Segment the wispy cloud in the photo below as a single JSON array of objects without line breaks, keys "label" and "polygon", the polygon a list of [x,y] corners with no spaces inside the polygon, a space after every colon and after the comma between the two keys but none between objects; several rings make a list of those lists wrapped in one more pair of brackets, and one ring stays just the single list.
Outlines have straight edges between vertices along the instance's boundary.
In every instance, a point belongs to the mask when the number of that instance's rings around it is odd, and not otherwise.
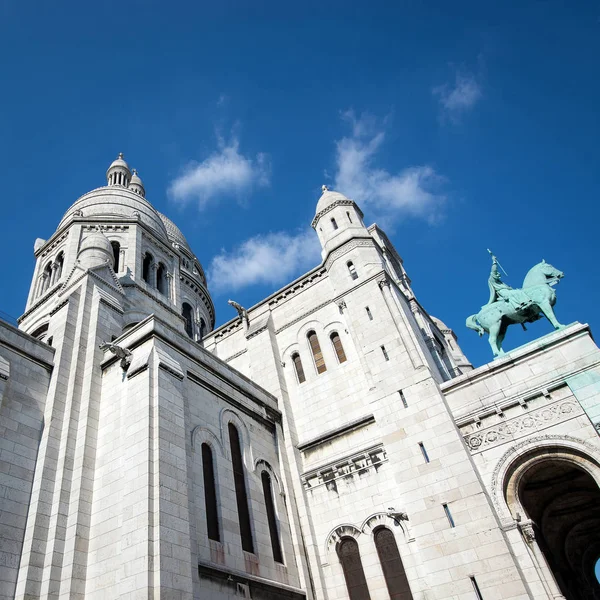
[{"label": "wispy cloud", "polygon": [[288,282],[306,270],[320,263],[320,248],[317,237],[311,229],[295,233],[279,232],[253,236],[231,251],[224,250],[212,259],[208,271],[209,287],[212,292],[217,294],[227,290],[233,291],[256,284],[280,285]]},{"label": "wispy cloud", "polygon": [[445,196],[440,192],[444,179],[429,165],[414,166],[402,169],[396,174],[375,165],[375,160],[385,140],[386,121],[380,121],[370,114],[363,114],[358,118],[352,110],[342,113],[342,117],[351,127],[351,135],[344,137],[336,142],[336,155],[337,171],[335,177],[335,189],[356,200],[363,208],[368,210],[382,223],[389,227],[403,217],[408,216],[422,217],[433,223],[440,218]]},{"label": "wispy cloud", "polygon": [[433,95],[438,97],[442,113],[442,116],[449,118],[452,122],[457,122],[468,110],[472,109],[482,96],[481,86],[474,75],[463,70],[457,70],[455,74],[455,80],[453,84],[448,83],[434,87],[432,91]]},{"label": "wispy cloud", "polygon": [[204,209],[210,202],[218,196],[226,196],[237,195],[250,190],[256,186],[268,186],[270,181],[270,168],[268,155],[259,152],[255,157],[244,156],[240,151],[239,138],[234,135],[228,143],[219,136],[217,150],[201,162],[191,161],[183,168],[179,176],[170,183],[168,190],[169,198],[174,202],[181,205],[185,205],[192,201],[196,201],[200,210]]}]

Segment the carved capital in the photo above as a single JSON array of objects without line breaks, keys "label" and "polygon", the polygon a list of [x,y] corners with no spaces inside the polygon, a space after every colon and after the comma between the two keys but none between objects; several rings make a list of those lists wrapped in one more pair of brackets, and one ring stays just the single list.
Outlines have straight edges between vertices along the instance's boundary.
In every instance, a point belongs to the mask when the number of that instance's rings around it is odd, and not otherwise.
[{"label": "carved capital", "polygon": [[383,277],[377,281],[378,285],[382,290],[386,287],[390,288],[390,282],[388,278],[387,277]]},{"label": "carved capital", "polygon": [[337,303],[340,313],[343,313],[344,309],[348,308],[347,307],[346,302],[343,300],[342,300]]},{"label": "carved capital", "polygon": [[534,543],[535,539],[535,533],[533,523],[532,521],[527,521],[519,524],[519,528],[521,532],[526,543],[530,544]]}]

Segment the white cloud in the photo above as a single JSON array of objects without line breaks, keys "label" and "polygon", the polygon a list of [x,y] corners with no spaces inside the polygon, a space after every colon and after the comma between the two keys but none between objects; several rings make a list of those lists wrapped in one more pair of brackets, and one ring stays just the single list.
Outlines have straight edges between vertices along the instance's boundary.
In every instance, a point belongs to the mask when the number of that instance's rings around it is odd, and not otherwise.
[{"label": "white cloud", "polygon": [[448,117],[453,121],[458,121],[463,114],[474,106],[482,96],[481,88],[474,75],[461,71],[456,72],[454,85],[446,84],[433,88],[432,93],[438,97],[443,114]]},{"label": "white cloud", "polygon": [[352,111],[348,111],[341,116],[352,126],[352,135],[336,141],[336,153],[337,170],[335,178],[335,189],[356,200],[363,209],[372,212],[382,224],[391,227],[399,219],[406,215],[422,217],[431,222],[439,220],[445,196],[438,192],[444,180],[431,166],[423,165],[406,168],[395,174],[374,165],[374,161],[385,139],[385,122],[379,122],[372,116],[367,114],[357,118]]},{"label": "white cloud", "polygon": [[209,202],[219,195],[238,195],[243,192],[247,192],[255,186],[268,186],[270,179],[270,169],[268,157],[265,153],[259,153],[253,158],[245,156],[239,152],[239,140],[235,137],[227,144],[222,138],[218,138],[218,150],[201,162],[192,161],[182,169],[182,173],[169,184],[168,193],[171,200],[183,206],[193,200],[197,201],[200,210],[204,209]]},{"label": "white cloud", "polygon": [[245,241],[232,251],[223,251],[213,258],[208,269],[209,288],[211,292],[218,293],[227,290],[233,291],[256,284],[280,285],[288,282],[296,276],[320,263],[320,246],[316,235],[311,229],[293,234],[285,232],[278,232],[255,236]]}]

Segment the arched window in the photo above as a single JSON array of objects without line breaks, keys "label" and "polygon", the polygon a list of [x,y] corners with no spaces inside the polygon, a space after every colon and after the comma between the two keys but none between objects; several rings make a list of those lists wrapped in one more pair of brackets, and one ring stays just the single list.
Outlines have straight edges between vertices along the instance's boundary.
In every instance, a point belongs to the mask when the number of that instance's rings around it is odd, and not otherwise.
[{"label": "arched window", "polygon": [[156,274],[157,282],[157,288],[160,293],[164,295],[168,295],[168,289],[166,273],[166,267],[162,262],[158,265]]},{"label": "arched window", "polygon": [[384,526],[375,530],[374,539],[378,555],[390,597],[390,600],[412,600],[412,595],[403,565],[393,533]]},{"label": "arched window", "polygon": [[348,263],[347,261],[347,266],[352,279],[355,280],[358,278],[358,274],[355,267],[352,262],[353,261],[349,261]]},{"label": "arched window", "polygon": [[184,325],[185,331],[189,337],[193,339],[193,310],[191,305],[187,303],[183,303],[182,308],[182,315],[185,321]]},{"label": "arched window", "polygon": [[358,545],[355,539],[347,537],[341,540],[337,547],[337,553],[342,566],[343,571],[350,600],[370,600],[370,596],[363,568]]},{"label": "arched window", "polygon": [[41,341],[45,339],[47,335],[49,327],[48,323],[45,324],[39,327],[34,331],[31,334],[31,336]]},{"label": "arched window", "polygon": [[146,283],[150,283],[150,272],[151,266],[153,262],[153,258],[150,253],[146,253],[144,256],[142,270],[142,278]]},{"label": "arched window", "polygon": [[217,505],[217,497],[215,479],[213,456],[212,450],[207,443],[203,443],[201,447],[202,455],[203,477],[206,513],[208,537],[213,540],[220,541],[219,523]]},{"label": "arched window", "polygon": [[335,218],[331,218],[331,220],[332,226],[334,230],[338,229],[338,226],[336,221]]},{"label": "arched window", "polygon": [[261,475],[268,524],[274,561],[279,563],[283,563],[283,558],[278,529],[273,495],[271,478],[268,472],[263,471]]},{"label": "arched window", "polygon": [[64,254],[62,251],[57,257],[55,263],[55,269],[54,282],[58,282],[62,276],[62,272],[64,264]]},{"label": "arched window", "polygon": [[43,272],[43,278],[41,292],[42,293],[46,292],[50,286],[51,282],[52,272],[52,264],[49,262],[46,266]]},{"label": "arched window", "polygon": [[199,336],[200,340],[202,340],[206,333],[206,326],[205,322],[203,318],[200,318],[199,331]]},{"label": "arched window", "polygon": [[239,434],[235,426],[230,422],[228,426],[235,489],[239,523],[242,545],[242,550],[253,553],[254,551],[249,509],[242,454]]},{"label": "arched window", "polygon": [[339,363],[343,363],[347,360],[346,357],[339,334],[337,332],[333,332],[330,336],[331,341],[333,346]]},{"label": "arched window", "polygon": [[310,331],[307,336],[310,345],[314,360],[317,373],[321,374],[327,370],[324,359],[317,336],[314,331]]},{"label": "arched window", "polygon": [[291,358],[294,364],[295,369],[298,380],[299,383],[303,383],[306,379],[301,359],[299,353],[294,353]]},{"label": "arched window", "polygon": [[120,269],[119,261],[120,259],[120,246],[119,242],[115,241],[111,241],[111,245],[113,253],[114,271],[115,273],[119,273]]}]

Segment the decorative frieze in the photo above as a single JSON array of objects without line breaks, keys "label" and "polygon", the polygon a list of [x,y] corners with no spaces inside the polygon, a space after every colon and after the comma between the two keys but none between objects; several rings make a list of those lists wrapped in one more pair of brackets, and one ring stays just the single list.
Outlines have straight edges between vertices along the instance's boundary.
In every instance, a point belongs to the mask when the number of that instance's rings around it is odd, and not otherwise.
[{"label": "decorative frieze", "polygon": [[490,427],[465,436],[465,441],[471,452],[476,453],[496,446],[508,441],[517,439],[548,427],[552,425],[575,417],[583,412],[579,404],[573,398],[556,402]]},{"label": "decorative frieze", "polygon": [[356,475],[362,474],[377,468],[388,460],[387,454],[382,443],[372,447],[339,459],[334,462],[324,465],[303,474],[301,478],[305,489],[311,490],[324,485],[331,491],[337,491],[337,487],[336,480],[343,478],[352,478]]}]

